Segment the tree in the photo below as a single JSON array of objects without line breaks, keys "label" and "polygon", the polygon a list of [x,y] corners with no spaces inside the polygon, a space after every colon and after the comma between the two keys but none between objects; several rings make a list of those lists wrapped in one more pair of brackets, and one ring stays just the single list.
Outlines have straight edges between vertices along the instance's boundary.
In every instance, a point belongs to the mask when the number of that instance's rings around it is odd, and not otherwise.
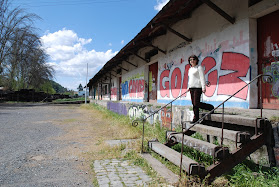
[{"label": "tree", "polygon": [[83,91],[83,87],[81,83],[78,88],[77,87],[78,91]]},{"label": "tree", "polygon": [[48,57],[41,47],[40,37],[34,32],[34,28],[32,26],[33,20],[39,18],[36,14],[28,14],[18,7],[10,10],[9,5],[9,0],[0,0],[0,72],[0,85],[3,85],[9,89],[14,90],[25,88],[32,88],[37,90],[41,88],[41,86],[49,80],[53,78],[54,70],[51,66],[47,64]]}]

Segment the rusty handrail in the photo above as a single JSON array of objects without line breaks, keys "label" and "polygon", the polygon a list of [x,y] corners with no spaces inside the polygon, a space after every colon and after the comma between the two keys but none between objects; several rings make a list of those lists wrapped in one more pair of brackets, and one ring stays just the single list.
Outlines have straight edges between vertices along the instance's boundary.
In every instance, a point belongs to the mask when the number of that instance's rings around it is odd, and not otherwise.
[{"label": "rusty handrail", "polygon": [[[247,84],[240,89],[224,101],[216,107],[210,111],[201,118],[191,126],[184,131],[182,132],[176,132],[171,134],[174,134],[185,133],[197,124],[202,122],[207,116],[211,114],[222,105],[223,105],[230,99],[246,87],[259,78],[259,77],[264,76],[268,76],[270,78],[268,82],[272,82],[273,80],[272,76],[268,75],[261,74],[259,75],[252,80]],[[261,116],[262,114],[262,103],[261,105]],[[260,86],[261,88],[261,85]],[[260,97],[261,99],[261,96]]]},{"label": "rusty handrail", "polygon": [[[266,76],[270,77],[269,78],[267,82],[272,82],[273,80],[272,76],[268,75],[260,74],[252,80],[247,84],[240,89],[228,98],[216,107],[210,111],[192,125],[185,130],[181,132],[175,132],[170,134],[178,134],[182,133],[184,134],[193,127],[197,124],[201,123],[207,116],[211,114],[222,105],[223,105],[223,108],[224,108],[224,104],[234,96],[245,88],[260,77]],[[143,123],[143,127],[142,144],[142,149],[141,151],[143,152],[144,131],[144,122],[150,117],[154,115],[170,104],[171,104],[179,98],[183,96],[183,95],[187,93],[187,91],[186,91],[176,98],[151,114],[147,117],[144,117],[140,119],[137,119],[133,120],[132,125],[132,126],[136,127],[140,121],[141,122]],[[208,81],[206,81],[206,86],[210,87],[210,82]],[[224,116],[224,110],[223,110],[222,117],[222,122],[223,124]],[[261,117],[262,115],[262,103],[261,104]],[[260,94],[260,100],[262,101],[261,92]],[[260,83],[260,90],[261,88],[261,81]],[[222,126],[222,130],[223,132],[223,128]],[[223,137],[221,138],[223,139]],[[223,142],[223,140],[221,141]]]},{"label": "rusty handrail", "polygon": [[[221,145],[223,148],[223,139],[224,121],[224,104],[230,99],[246,87],[256,80],[260,77],[268,76],[269,77],[267,81],[268,82],[270,83],[274,81],[273,80],[272,76],[268,75],[260,74],[252,80],[246,85],[240,89],[224,101],[216,107],[210,111],[196,122],[191,126],[185,130],[181,132],[179,132],[171,133],[169,136],[172,134],[178,134],[183,133],[183,136],[189,130],[197,124],[202,122],[205,117],[211,114],[218,108],[222,105],[223,106],[222,113],[222,130]],[[262,87],[261,84],[261,80],[260,83],[260,97],[261,117],[262,119],[262,95],[261,91]],[[181,156],[180,171],[180,175],[181,177],[182,167],[181,169],[182,165],[183,152],[181,151]],[[183,143],[183,138],[182,141]],[[255,128],[257,128],[256,126]],[[180,149],[182,150],[184,149]]]},{"label": "rusty handrail", "polygon": [[[135,127],[137,126],[139,122],[142,122],[143,124],[143,128],[142,143],[142,150],[141,150],[143,153],[143,148],[144,132],[144,122],[150,117],[154,115],[160,111],[167,106],[171,104],[171,110],[172,108],[172,103],[187,93],[189,91],[186,91],[165,105],[151,114],[147,117],[144,116],[143,118],[133,120],[132,122],[132,126]],[[206,81],[206,86],[208,87],[210,86],[210,82],[208,81]],[[172,120],[171,123],[172,125]]]}]

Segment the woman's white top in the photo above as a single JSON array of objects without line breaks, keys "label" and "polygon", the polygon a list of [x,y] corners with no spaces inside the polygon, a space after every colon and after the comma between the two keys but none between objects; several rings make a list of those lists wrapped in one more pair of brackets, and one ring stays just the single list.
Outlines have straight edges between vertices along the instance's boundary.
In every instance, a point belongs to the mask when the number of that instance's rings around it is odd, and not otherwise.
[{"label": "woman's white top", "polygon": [[204,89],[205,87],[205,80],[204,71],[202,66],[197,65],[195,66],[190,68],[188,72],[188,78],[189,76],[188,84],[188,88],[200,88]]}]

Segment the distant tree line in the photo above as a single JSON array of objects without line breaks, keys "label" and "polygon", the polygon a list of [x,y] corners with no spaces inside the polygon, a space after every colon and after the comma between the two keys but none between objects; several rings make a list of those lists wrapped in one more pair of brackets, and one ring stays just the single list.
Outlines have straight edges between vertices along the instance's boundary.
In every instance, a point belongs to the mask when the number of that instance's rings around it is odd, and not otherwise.
[{"label": "distant tree line", "polygon": [[48,57],[42,48],[39,36],[35,33],[35,29],[32,25],[36,19],[40,19],[37,15],[33,14],[27,13],[22,9],[20,7],[12,8],[9,0],[0,0],[0,87],[4,87],[10,90],[30,89],[34,89],[37,91],[44,91],[46,90],[53,91],[52,82],[50,82],[54,75],[54,70],[47,62]]}]

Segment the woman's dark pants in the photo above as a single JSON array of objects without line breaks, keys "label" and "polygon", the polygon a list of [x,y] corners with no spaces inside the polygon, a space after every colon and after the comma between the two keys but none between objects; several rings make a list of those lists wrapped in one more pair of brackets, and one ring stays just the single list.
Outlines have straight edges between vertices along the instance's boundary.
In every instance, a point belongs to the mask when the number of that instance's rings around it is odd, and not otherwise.
[{"label": "woman's dark pants", "polygon": [[213,105],[201,102],[200,101],[201,96],[202,92],[202,89],[200,88],[190,88],[191,99],[193,107],[194,116],[193,121],[198,121],[199,117],[199,108],[207,110],[211,111],[210,110],[214,109],[214,106]]}]

